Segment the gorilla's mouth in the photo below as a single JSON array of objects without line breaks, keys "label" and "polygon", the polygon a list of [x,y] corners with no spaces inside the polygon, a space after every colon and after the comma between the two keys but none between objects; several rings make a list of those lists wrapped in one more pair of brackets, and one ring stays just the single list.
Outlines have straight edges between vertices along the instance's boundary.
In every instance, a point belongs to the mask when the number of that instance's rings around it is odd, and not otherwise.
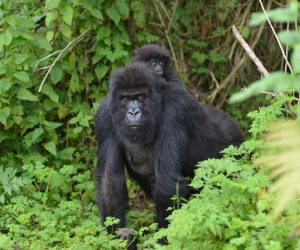
[{"label": "gorilla's mouth", "polygon": [[128,125],[127,128],[133,130],[137,130],[143,127],[145,125],[143,124],[130,124],[132,125]]}]

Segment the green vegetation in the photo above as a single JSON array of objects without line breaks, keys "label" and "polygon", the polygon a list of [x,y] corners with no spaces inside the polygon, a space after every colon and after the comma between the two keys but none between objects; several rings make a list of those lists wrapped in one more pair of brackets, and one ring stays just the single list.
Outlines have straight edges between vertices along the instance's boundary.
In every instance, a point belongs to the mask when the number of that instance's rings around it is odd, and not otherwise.
[{"label": "green vegetation", "polygon": [[[285,61],[271,31],[262,29],[265,25],[266,16],[261,10],[259,3],[230,0],[212,2],[202,1],[66,0],[25,0],[0,0],[0,249],[124,249],[127,243],[106,233],[104,226],[100,226],[93,177],[96,157],[93,130],[93,117],[98,106],[108,89],[108,79],[112,70],[130,62],[132,49],[146,43],[160,42],[170,49],[174,65],[190,92],[203,101],[225,109],[232,114],[245,130],[249,130],[246,142],[239,148],[231,147],[225,150],[224,159],[211,159],[200,163],[191,185],[201,191],[180,209],[173,212],[170,227],[157,232],[153,217],[153,204],[148,201],[135,183],[128,181],[132,209],[128,215],[128,224],[135,229],[142,249],[300,249],[300,185],[300,124],[299,86],[300,60],[300,36],[296,26],[299,13],[299,4],[293,0],[286,9],[269,0],[265,8],[272,8],[268,15],[273,24],[277,23],[276,30],[283,46],[289,46],[292,72],[284,71]],[[232,23],[236,25],[240,31],[270,71],[278,71],[250,85],[247,89],[231,96],[231,101],[240,103],[226,104],[228,96],[261,77],[230,31]],[[159,237],[166,237],[171,245],[161,246],[156,243]],[[260,12],[252,15],[250,24],[259,26],[247,26],[250,12]],[[114,225],[115,219],[106,221],[105,226]],[[262,92],[270,92],[266,99]]]}]

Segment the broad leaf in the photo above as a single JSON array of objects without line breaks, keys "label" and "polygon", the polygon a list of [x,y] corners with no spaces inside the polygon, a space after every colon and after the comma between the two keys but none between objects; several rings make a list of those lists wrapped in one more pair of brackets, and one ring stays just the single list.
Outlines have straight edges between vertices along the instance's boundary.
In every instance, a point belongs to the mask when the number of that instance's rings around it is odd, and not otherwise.
[{"label": "broad leaf", "polygon": [[14,77],[23,82],[27,82],[26,83],[30,82],[30,78],[27,72],[23,71],[20,71],[16,73],[15,72]]},{"label": "broad leaf", "polygon": [[[280,8],[272,10],[271,10],[267,12],[267,15],[270,20],[276,22],[292,22],[296,20],[297,16],[298,15],[297,10],[290,8]],[[267,20],[267,19],[266,15],[262,12],[258,13],[253,13],[251,14],[251,18],[249,23],[251,26],[255,26],[260,24]]]},{"label": "broad leaf", "polygon": [[55,8],[58,8],[60,3],[60,0],[46,0],[45,5],[45,9],[46,11],[51,10]]},{"label": "broad leaf", "polygon": [[58,103],[59,99],[59,97],[53,88],[48,84],[44,85],[44,86],[42,90],[42,93],[46,95],[53,101],[56,103]]},{"label": "broad leaf", "polygon": [[92,9],[88,11],[92,14],[91,15],[97,18],[102,21],[103,19],[103,15],[101,11],[97,9]]},{"label": "broad leaf", "polygon": [[20,100],[34,101],[32,102],[38,101],[38,100],[37,96],[33,95],[31,92],[26,89],[21,88],[18,92],[17,97]]},{"label": "broad leaf", "polygon": [[110,19],[114,22],[116,26],[119,24],[120,20],[120,15],[116,8],[113,6],[109,8],[106,11],[107,14]]},{"label": "broad leaf", "polygon": [[0,107],[0,123],[2,123],[5,127],[7,123],[7,118],[9,117],[11,110],[9,107],[5,107],[1,109]]},{"label": "broad leaf", "polygon": [[44,132],[45,131],[41,128],[37,128],[31,132],[27,133],[25,137],[24,136],[24,141],[27,147],[29,147],[38,141],[38,140]]},{"label": "broad leaf", "polygon": [[260,80],[256,81],[249,86],[246,90],[243,90],[237,93],[233,94],[229,100],[232,103],[239,102],[261,93],[263,91],[273,91],[271,90],[280,91],[286,90],[289,88],[300,90],[300,83],[299,85],[300,80],[296,77],[282,72],[276,72],[271,74],[271,75]]},{"label": "broad leaf", "polygon": [[71,38],[72,34],[72,31],[70,27],[65,24],[63,24],[60,26],[60,30],[63,35],[68,38]]},{"label": "broad leaf", "polygon": [[63,73],[63,72],[59,66],[54,66],[51,71],[50,74],[50,78],[55,85],[62,79]]},{"label": "broad leaf", "polygon": [[293,46],[299,43],[300,43],[300,33],[295,31],[282,31],[280,32],[279,32],[278,36],[281,42],[285,44],[286,45]]},{"label": "broad leaf", "polygon": [[5,92],[11,88],[12,84],[9,79],[0,79],[0,94],[1,94]]},{"label": "broad leaf", "polygon": [[116,0],[115,3],[116,6],[122,18],[123,19],[127,19],[129,15],[129,9],[125,1],[121,0]]},{"label": "broad leaf", "polygon": [[103,64],[98,64],[95,70],[95,71],[97,78],[99,81],[107,74],[108,70],[108,66],[107,66]]},{"label": "broad leaf", "polygon": [[57,155],[56,144],[52,141],[49,142],[45,144],[44,143],[44,148],[53,155],[55,156]]},{"label": "broad leaf", "polygon": [[70,26],[71,26],[73,17],[73,8],[69,6],[66,7],[61,11],[63,20],[64,20],[64,22]]},{"label": "broad leaf", "polygon": [[[299,74],[300,72],[300,43],[294,47],[294,50],[292,54],[291,59],[292,69],[293,67],[294,72]],[[300,85],[300,79],[298,84]]]}]

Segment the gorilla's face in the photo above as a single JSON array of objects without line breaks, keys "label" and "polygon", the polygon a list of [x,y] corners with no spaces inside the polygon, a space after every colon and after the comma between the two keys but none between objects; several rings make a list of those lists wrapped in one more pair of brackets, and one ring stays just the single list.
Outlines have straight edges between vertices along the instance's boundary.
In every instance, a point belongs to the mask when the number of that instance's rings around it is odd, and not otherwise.
[{"label": "gorilla's face", "polygon": [[150,70],[143,67],[143,69],[149,71],[149,74],[138,75],[131,71],[127,78],[119,79],[115,76],[114,88],[112,92],[112,98],[111,102],[112,108],[112,114],[114,129],[121,138],[127,142],[144,144],[153,141],[156,133],[160,118],[161,102],[161,96],[158,90],[160,78]]},{"label": "gorilla's face", "polygon": [[123,123],[122,121],[123,126],[127,128],[127,130],[133,130],[133,131],[141,129],[145,126],[147,122],[150,118],[149,113],[150,113],[149,106],[148,102],[149,96],[146,89],[143,89],[138,91],[119,91],[117,98],[119,103],[120,111],[123,117]]},{"label": "gorilla's face", "polygon": [[165,60],[162,58],[151,58],[147,63],[152,69],[155,72],[161,76],[163,76],[165,72],[165,68],[166,64]]},{"label": "gorilla's face", "polygon": [[[132,59],[132,63],[137,62],[142,62],[147,64],[149,68],[155,72],[167,81],[177,79],[176,75],[173,71],[171,60],[168,50],[159,46],[155,44],[150,44],[142,46],[142,47],[135,50],[134,51],[134,56]],[[176,80],[175,83],[177,83]]]}]

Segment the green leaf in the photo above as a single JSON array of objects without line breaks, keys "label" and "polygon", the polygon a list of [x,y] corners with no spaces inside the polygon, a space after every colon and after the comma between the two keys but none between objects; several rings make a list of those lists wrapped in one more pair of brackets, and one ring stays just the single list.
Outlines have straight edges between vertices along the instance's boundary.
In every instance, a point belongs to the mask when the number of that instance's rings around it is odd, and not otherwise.
[{"label": "green leaf", "polygon": [[234,238],[230,240],[230,243],[234,245],[239,246],[243,245],[246,241],[246,238],[244,237],[237,237],[239,238]]},{"label": "green leaf", "polygon": [[298,15],[297,10],[296,10],[289,8],[278,8],[267,12],[269,19],[275,22],[291,22],[296,20]]},{"label": "green leaf", "polygon": [[9,107],[5,107],[1,109],[0,110],[0,123],[2,123],[5,127],[7,123],[7,118],[9,117],[11,110]]},{"label": "green leaf", "polygon": [[50,23],[56,20],[58,16],[58,15],[57,11],[52,11],[48,13],[47,14],[45,21],[46,26],[49,27]]},{"label": "green leaf", "polygon": [[96,75],[98,80],[100,81],[107,73],[109,68],[107,68],[109,67],[103,64],[98,64],[95,70]]},{"label": "green leaf", "polygon": [[[291,57],[291,61],[292,67],[294,71],[294,72],[299,74],[300,72],[300,44],[299,44],[294,47],[294,50]],[[300,79],[299,81],[299,86],[300,84]]]},{"label": "green leaf", "polygon": [[104,40],[104,38],[108,38],[111,34],[111,30],[110,28],[106,26],[102,26],[102,28],[101,26],[97,32],[97,40]]},{"label": "green leaf", "polygon": [[18,71],[20,72],[16,72],[14,75],[14,77],[23,82],[27,82],[26,83],[30,82],[30,78],[27,72],[23,71]]},{"label": "green leaf", "polygon": [[226,58],[221,54],[214,52],[216,51],[211,51],[209,54],[209,60],[213,62],[213,63],[224,62],[226,61]]},{"label": "green leaf", "polygon": [[65,37],[70,38],[71,38],[72,35],[72,31],[70,27],[64,24],[63,23],[60,27],[61,32]]},{"label": "green leaf", "polygon": [[102,21],[103,19],[103,15],[101,11],[97,9],[93,9],[95,8],[89,10],[89,11],[91,15]]},{"label": "green leaf", "polygon": [[12,43],[12,34],[10,30],[6,30],[3,34],[0,35],[0,43],[2,43],[2,44],[7,46],[10,45],[11,41]]},{"label": "green leaf", "polygon": [[38,138],[39,140],[41,136],[44,132],[45,131],[41,128],[37,128],[31,132],[27,133],[25,137],[24,138],[24,143],[25,143],[27,147],[29,147],[38,141]]},{"label": "green leaf", "polygon": [[60,102],[59,101],[59,97],[53,88],[48,84],[44,85],[44,86],[42,90],[42,93],[46,95],[53,101],[56,103]]},{"label": "green leaf", "polygon": [[26,89],[21,88],[18,92],[17,97],[20,100],[34,101],[32,102],[38,101],[38,100],[37,96],[33,95],[31,92]]},{"label": "green leaf", "polygon": [[127,19],[129,16],[129,9],[125,1],[121,0],[116,0],[115,3],[116,6],[122,18],[123,19]]},{"label": "green leaf", "polygon": [[45,5],[45,9],[46,11],[54,9],[59,7],[60,1],[61,0],[46,0]]},{"label": "green leaf", "polygon": [[73,8],[69,6],[66,7],[61,11],[62,17],[65,23],[69,25],[70,26],[71,26],[73,17]]},{"label": "green leaf", "polygon": [[243,27],[243,29],[242,27],[240,31],[242,35],[244,38],[249,38],[249,37],[251,33],[251,31],[249,27]]},{"label": "green leaf", "polygon": [[63,73],[63,72],[60,67],[56,66],[54,66],[51,71],[50,74],[50,78],[55,85],[62,79]]},{"label": "green leaf", "polygon": [[124,50],[120,49],[115,49],[115,50],[112,54],[112,56],[108,59],[112,62],[116,61],[117,60],[125,57],[125,59],[128,55],[128,52]]},{"label": "green leaf", "polygon": [[54,36],[54,32],[52,31],[48,31],[46,34],[46,38],[48,42],[52,42],[50,41],[52,40]]},{"label": "green leaf", "polygon": [[84,85],[79,82],[79,78],[77,74],[73,74],[69,83],[69,88],[73,93],[82,91],[82,90],[84,87]]},{"label": "green leaf", "polygon": [[230,103],[234,103],[239,102],[261,93],[263,91],[283,91],[289,88],[291,88],[295,90],[300,90],[300,86],[299,82],[300,80],[294,76],[283,72],[275,72],[268,76],[251,84],[247,89],[234,94],[233,94],[229,100]]},{"label": "green leaf", "polygon": [[299,43],[300,43],[300,33],[295,31],[282,31],[280,32],[279,32],[278,36],[281,42],[285,44],[285,45],[294,46]]},{"label": "green leaf", "polygon": [[16,53],[14,62],[18,65],[22,63],[28,58],[28,54],[17,54]]},{"label": "green leaf", "polygon": [[58,155],[59,159],[64,160],[73,160],[73,155],[75,151],[75,148],[71,147],[67,147],[69,148],[66,148],[58,152]]},{"label": "green leaf", "polygon": [[266,16],[262,13],[251,13],[249,24],[249,26],[257,26],[266,21]]},{"label": "green leaf", "polygon": [[60,106],[57,110],[57,114],[59,118],[59,119],[63,119],[64,118],[68,115],[68,111],[67,107],[63,106]]},{"label": "green leaf", "polygon": [[197,52],[196,52],[192,54],[192,59],[195,59],[197,63],[198,64],[200,65],[204,63],[208,56],[206,55],[208,54]]},{"label": "green leaf", "polygon": [[39,38],[41,39],[35,39],[33,40],[33,44],[42,49],[45,49],[47,51],[51,51],[52,49],[52,47],[48,40],[43,38]]},{"label": "green leaf", "polygon": [[106,12],[109,18],[114,22],[116,26],[119,24],[120,20],[120,16],[117,10],[114,6],[112,6],[106,10]]},{"label": "green leaf", "polygon": [[[291,8],[276,8],[278,9],[271,10],[267,12],[267,15],[270,20],[276,22],[291,22],[296,20],[298,14],[296,10]],[[263,13],[253,13],[252,12],[251,17],[249,24],[251,26],[255,26],[260,24],[267,20],[267,18],[265,14]]]},{"label": "green leaf", "polygon": [[62,123],[54,122],[46,121],[46,120],[41,123],[44,125],[49,129],[54,130],[59,127],[60,127],[64,124]]},{"label": "green leaf", "polygon": [[136,39],[140,42],[153,43],[159,41],[159,37],[151,34],[151,33],[143,31],[141,32],[136,33]]},{"label": "green leaf", "polygon": [[144,6],[142,2],[140,1],[134,1],[131,5],[131,7],[134,12],[134,20],[135,22],[138,27],[143,28],[145,25],[145,19]]},{"label": "green leaf", "polygon": [[43,145],[45,149],[53,155],[56,156],[57,154],[56,146],[55,142],[51,141]]},{"label": "green leaf", "polygon": [[11,88],[12,84],[9,80],[10,79],[5,78],[4,79],[0,79],[0,94],[4,93],[5,92]]}]

